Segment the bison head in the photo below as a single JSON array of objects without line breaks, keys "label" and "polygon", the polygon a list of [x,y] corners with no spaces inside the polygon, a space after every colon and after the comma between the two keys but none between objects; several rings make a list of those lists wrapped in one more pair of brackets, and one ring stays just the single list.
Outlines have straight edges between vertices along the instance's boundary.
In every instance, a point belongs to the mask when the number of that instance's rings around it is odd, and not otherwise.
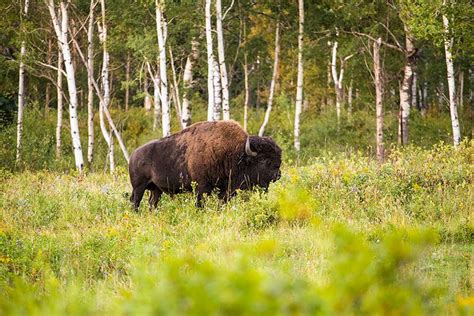
[{"label": "bison head", "polygon": [[267,137],[249,136],[246,141],[245,147],[246,177],[249,185],[252,186],[256,185],[266,189],[272,181],[277,181],[281,176],[280,168],[281,162],[281,149],[272,139]]}]

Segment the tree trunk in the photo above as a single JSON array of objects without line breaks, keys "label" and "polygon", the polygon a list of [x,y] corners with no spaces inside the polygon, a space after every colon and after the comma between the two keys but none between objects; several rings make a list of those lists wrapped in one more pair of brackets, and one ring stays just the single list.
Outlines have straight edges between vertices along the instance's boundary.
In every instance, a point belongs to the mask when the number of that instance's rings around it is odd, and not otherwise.
[{"label": "tree trunk", "polygon": [[109,163],[110,171],[112,174],[115,170],[114,151],[113,135],[113,131],[108,132],[105,125],[103,113],[109,107],[110,99],[109,71],[109,62],[110,58],[107,47],[107,29],[105,19],[105,0],[101,0],[102,21],[102,25],[99,30],[100,34],[100,40],[103,46],[103,57],[101,77],[102,79],[102,91],[103,99],[100,110],[101,114],[101,129],[105,139],[109,147]]},{"label": "tree trunk", "polygon": [[[23,115],[25,103],[25,68],[24,59],[26,52],[26,44],[25,40],[22,40],[20,53],[19,76],[18,104],[17,132],[16,157],[16,162],[19,162],[21,158],[21,151],[23,128]],[[29,0],[25,0],[23,11],[22,15],[27,16],[29,5]]]},{"label": "tree trunk", "polygon": [[129,100],[130,82],[130,64],[131,62],[130,53],[127,53],[126,61],[125,78],[126,83],[125,86],[125,111],[128,111],[129,107]]},{"label": "tree trunk", "polygon": [[344,93],[342,85],[342,79],[343,81],[345,62],[353,57],[354,53],[348,56],[341,60],[340,70],[338,75],[336,62],[338,42],[336,40],[333,44],[331,64],[331,68],[334,85],[335,89],[336,97],[336,106],[337,124],[338,128],[340,126],[341,109],[343,101]]},{"label": "tree trunk", "polygon": [[264,120],[260,128],[258,135],[261,137],[264,135],[265,128],[269,121],[271,111],[275,88],[278,72],[279,59],[280,43],[279,37],[280,37],[279,31],[280,25],[278,19],[276,23],[275,39],[274,62],[273,69],[273,73],[270,88],[268,102]]},{"label": "tree trunk", "polygon": [[405,25],[405,50],[406,54],[405,59],[404,74],[400,88],[399,92],[400,96],[400,101],[398,141],[400,145],[408,145],[408,134],[409,136],[408,126],[410,110],[410,101],[412,81],[413,77],[413,73],[415,54],[415,49],[411,35]]},{"label": "tree trunk", "polygon": [[[444,42],[446,62],[447,72],[447,76],[449,96],[450,110],[452,126],[453,138],[453,142],[455,147],[459,146],[461,139],[460,128],[457,110],[456,100],[455,83],[453,61],[452,57],[453,39],[450,34],[449,21],[446,15],[444,13],[443,17],[443,21],[445,36]],[[444,0],[442,4],[446,5],[446,0]]]},{"label": "tree trunk", "polygon": [[222,105],[222,99],[221,95],[222,89],[221,83],[220,81],[221,77],[219,73],[219,66],[216,60],[214,58],[213,62],[214,66],[213,72],[214,78],[213,77],[214,95],[214,99],[213,120],[215,121],[220,120],[220,117]]},{"label": "tree trunk", "polygon": [[[146,112],[150,112],[151,110],[151,103],[149,91],[148,92],[149,86],[149,82],[147,72],[146,70],[144,73],[144,82],[143,86],[144,92],[144,107]],[[153,77],[152,80],[153,82]]]},{"label": "tree trunk", "polygon": [[249,130],[248,129],[248,115],[249,95],[249,90],[248,71],[247,52],[245,52],[244,57],[244,63],[243,67],[244,71],[244,84],[245,88],[244,105],[244,119],[243,126],[245,131]]},{"label": "tree trunk", "polygon": [[191,44],[191,53],[187,57],[183,77],[183,84],[184,88],[183,95],[182,107],[181,116],[182,124],[183,128],[190,126],[192,121],[191,116],[191,106],[190,99],[193,86],[193,75],[192,71],[194,62],[198,57],[198,42],[193,37]]},{"label": "tree trunk", "polygon": [[177,115],[179,124],[182,130],[185,126],[182,123],[181,103],[180,99],[179,86],[177,80],[176,70],[175,68],[174,59],[172,51],[171,46],[169,46],[170,62],[172,71],[173,85],[173,89],[174,93],[173,96],[175,108]]},{"label": "tree trunk", "polygon": [[162,127],[163,137],[169,136],[171,134],[170,119],[170,112],[168,96],[168,87],[166,65],[166,44],[167,28],[165,19],[163,17],[163,9],[164,5],[163,0],[155,0],[156,12],[156,24],[158,40],[160,71],[160,94],[161,98],[162,120]]},{"label": "tree trunk", "polygon": [[62,77],[63,61],[60,44],[59,46],[58,52],[57,69],[58,67],[57,76],[57,114],[56,137],[56,157],[59,158],[61,157],[61,134],[62,124],[63,108],[62,81],[63,81]]},{"label": "tree trunk", "polygon": [[428,106],[428,86],[426,81],[425,83],[424,81],[421,96],[422,94],[421,112],[422,117],[425,117],[426,115],[427,110]]},{"label": "tree trunk", "polygon": [[152,79],[154,91],[153,98],[154,111],[153,116],[153,126],[152,130],[154,131],[157,129],[158,123],[159,120],[161,115],[160,98],[161,98],[160,94],[160,80],[158,70],[153,74],[150,63],[146,62],[149,74]]},{"label": "tree trunk", "polygon": [[211,0],[206,0],[205,7],[205,21],[206,39],[207,51],[208,73],[208,105],[207,120],[212,122],[214,115],[214,76],[213,71],[214,67],[213,44],[212,38],[211,15]]},{"label": "tree trunk", "polygon": [[[47,117],[49,112],[51,93],[51,85],[48,81],[48,83],[46,83],[45,94],[45,102],[44,113],[45,117]],[[47,64],[50,65],[52,64],[52,52],[53,42],[51,38],[49,38],[48,41],[47,61]]]},{"label": "tree trunk", "polygon": [[62,51],[67,78],[69,101],[70,128],[76,168],[80,171],[83,171],[84,163],[82,149],[80,139],[79,127],[77,113],[77,93],[75,77],[75,70],[71,58],[71,53],[67,37],[68,29],[68,17],[65,2],[60,2],[61,16],[61,25],[60,25],[54,8],[54,4],[53,0],[49,0],[48,7],[57,37],[62,49]]},{"label": "tree trunk", "polygon": [[383,128],[383,88],[382,73],[380,55],[381,38],[378,38],[373,45],[374,72],[374,76],[376,95],[376,144],[377,158],[379,162],[383,162],[384,158]]},{"label": "tree trunk", "polygon": [[223,120],[229,120],[230,118],[229,100],[228,79],[226,66],[225,61],[224,42],[222,22],[222,15],[221,0],[216,0],[216,23],[218,54],[218,60],[220,73],[220,77],[222,92],[222,106]]},{"label": "tree trunk", "polygon": [[[94,93],[94,89],[91,80],[88,75],[88,82],[87,80],[88,90],[88,97],[87,101],[88,115],[88,152],[87,156],[89,167],[91,167],[93,161],[94,145],[94,112],[93,105]],[[93,67],[94,59],[93,37],[94,27],[94,1],[91,1],[90,8],[89,16],[88,31],[87,36],[88,40],[87,59],[88,67],[93,73],[94,65]],[[95,76],[92,72],[91,77]]]},{"label": "tree trunk", "polygon": [[347,98],[348,104],[348,117],[350,121],[352,119],[353,105],[352,107],[353,89],[353,81],[351,78],[348,91],[348,100]]},{"label": "tree trunk", "polygon": [[415,71],[413,71],[412,79],[411,94],[411,107],[415,109],[416,107],[418,110],[417,89],[417,72]]},{"label": "tree trunk", "polygon": [[463,104],[464,84],[464,71],[460,70],[459,72],[458,79],[459,85],[458,102],[459,108],[461,109],[463,108]]},{"label": "tree trunk", "polygon": [[304,15],[304,5],[303,0],[298,0],[299,8],[299,21],[298,44],[298,55],[297,78],[297,86],[295,108],[294,136],[294,146],[297,151],[301,150],[300,149],[300,116],[302,107],[303,93],[303,58],[303,49]]}]

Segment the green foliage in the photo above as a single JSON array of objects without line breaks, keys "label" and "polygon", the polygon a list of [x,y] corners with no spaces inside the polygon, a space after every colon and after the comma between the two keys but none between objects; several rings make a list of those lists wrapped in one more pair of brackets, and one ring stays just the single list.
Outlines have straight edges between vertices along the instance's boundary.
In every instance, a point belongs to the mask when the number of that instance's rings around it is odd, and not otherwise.
[{"label": "green foliage", "polygon": [[47,171],[2,172],[0,187],[0,303],[0,310],[7,314],[173,314],[413,314],[472,313],[472,283],[470,265],[474,249],[472,143],[464,143],[454,153],[452,147],[440,144],[429,150],[413,147],[392,150],[390,158],[383,166],[361,154],[327,154],[309,161],[306,166],[285,165],[281,180],[270,187],[268,192],[241,192],[226,205],[220,206],[215,196],[209,196],[204,209],[195,209],[192,193],[172,197],[164,196],[157,211],[149,211],[144,204],[138,213],[132,211],[125,193],[130,190],[126,173],[120,169],[114,176],[98,173],[79,176]]}]

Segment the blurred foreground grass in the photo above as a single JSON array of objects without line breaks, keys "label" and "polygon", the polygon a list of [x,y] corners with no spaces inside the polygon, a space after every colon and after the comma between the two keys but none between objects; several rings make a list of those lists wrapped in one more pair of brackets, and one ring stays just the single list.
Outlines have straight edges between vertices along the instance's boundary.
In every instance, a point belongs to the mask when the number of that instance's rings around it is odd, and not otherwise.
[{"label": "blurred foreground grass", "polygon": [[438,145],[429,150],[414,147],[392,151],[389,160],[383,166],[360,154],[342,155],[326,155],[313,159],[305,166],[284,165],[282,180],[271,187],[268,194],[257,192],[243,192],[221,209],[214,196],[209,197],[205,209],[195,209],[193,194],[162,198],[157,211],[150,212],[144,202],[138,214],[129,209],[127,194],[130,190],[126,171],[118,170],[115,176],[93,172],[84,176],[46,171],[13,173],[2,171],[0,206],[0,314],[32,314],[43,315],[66,314],[247,314],[409,314],[474,314],[474,233],[473,144],[465,143],[457,152],[448,146]]}]

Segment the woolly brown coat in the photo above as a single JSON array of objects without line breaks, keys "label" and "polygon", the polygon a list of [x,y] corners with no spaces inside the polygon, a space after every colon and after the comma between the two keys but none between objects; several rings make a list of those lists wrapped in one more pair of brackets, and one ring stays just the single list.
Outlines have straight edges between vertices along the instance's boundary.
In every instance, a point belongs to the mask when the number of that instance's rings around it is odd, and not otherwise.
[{"label": "woolly brown coat", "polygon": [[[255,185],[267,188],[270,182],[280,178],[281,150],[274,141],[266,137],[249,136],[235,121],[217,121],[215,122],[203,122],[197,123],[173,135],[157,140],[152,141],[140,147],[133,152],[130,159],[129,168],[130,178],[133,189],[131,200],[137,209],[146,189],[151,191],[149,203],[151,207],[156,206],[162,193],[173,194],[191,190],[193,181],[197,184],[197,204],[200,205],[203,193],[210,193],[216,188],[219,193],[219,198],[226,200],[233,195],[237,189],[248,189]],[[248,138],[253,155],[246,154],[246,144]]]}]

